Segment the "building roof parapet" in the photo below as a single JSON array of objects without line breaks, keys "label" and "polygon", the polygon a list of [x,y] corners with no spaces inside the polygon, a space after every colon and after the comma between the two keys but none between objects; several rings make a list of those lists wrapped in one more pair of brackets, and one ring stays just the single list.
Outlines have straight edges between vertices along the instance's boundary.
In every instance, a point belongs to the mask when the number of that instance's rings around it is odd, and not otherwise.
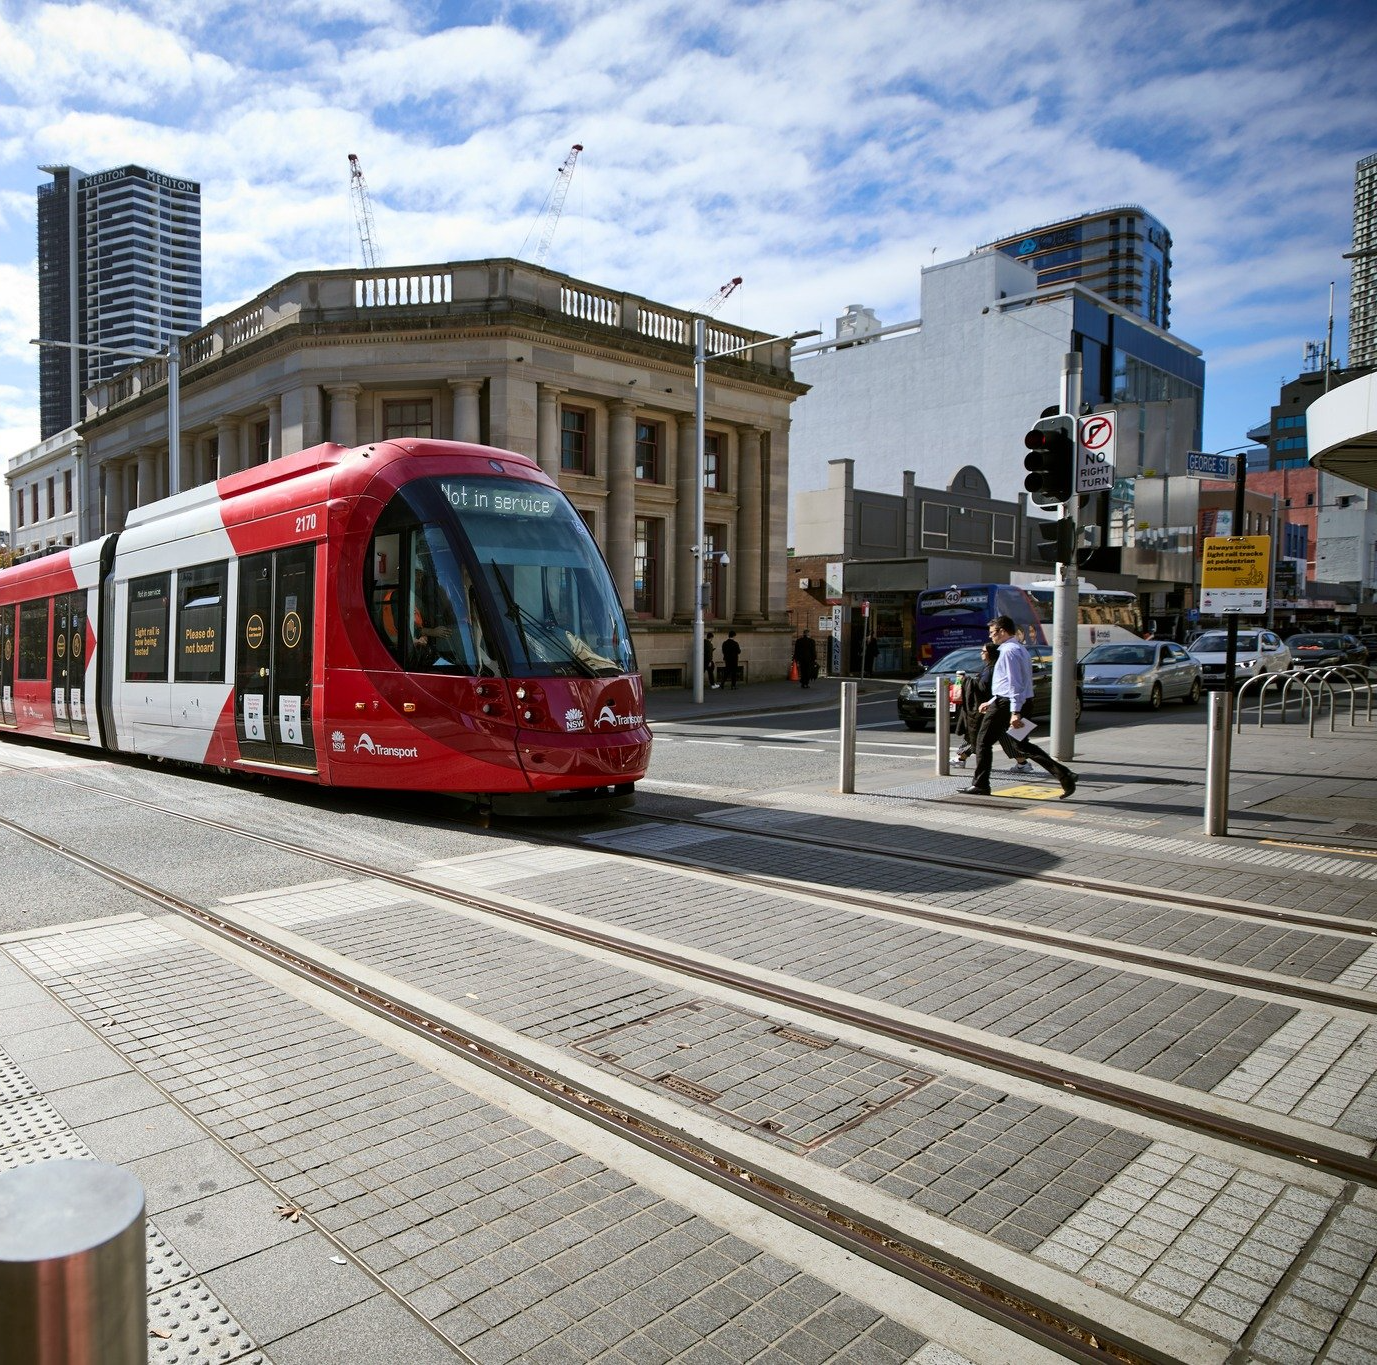
[{"label": "building roof parapet", "polygon": [[1030,237],[1051,228],[1089,219],[1096,219],[1110,214],[1132,211],[1161,226],[1160,222],[1141,205],[1133,203],[1114,204],[1097,210],[1065,215],[1014,233],[996,236],[988,242],[972,248],[972,254],[993,248],[996,243],[1012,240],[1016,237]]},{"label": "building roof parapet", "polygon": [[[319,270],[289,276],[232,312],[214,320],[180,341],[182,381],[260,338],[295,325],[324,326],[442,316],[457,323],[534,313],[560,318],[596,334],[605,331],[609,344],[627,331],[646,342],[692,350],[694,314],[623,292],[608,289],[509,258],[380,269]],[[737,351],[730,361],[758,372],[790,375],[790,342],[709,319],[706,328],[706,353]],[[87,391],[86,418],[104,414],[167,382],[167,356],[157,356],[135,363]]]},{"label": "building roof parapet", "polygon": [[1179,335],[1150,322],[1140,314],[1115,302],[1078,282],[1073,282],[1057,285],[1047,286],[1037,291],[998,299],[993,305],[1001,311],[1008,311],[1013,308],[1044,303],[1068,296],[1078,296],[1107,312],[1114,314],[1171,344],[1194,357],[1203,356],[1203,351],[1182,340]]}]

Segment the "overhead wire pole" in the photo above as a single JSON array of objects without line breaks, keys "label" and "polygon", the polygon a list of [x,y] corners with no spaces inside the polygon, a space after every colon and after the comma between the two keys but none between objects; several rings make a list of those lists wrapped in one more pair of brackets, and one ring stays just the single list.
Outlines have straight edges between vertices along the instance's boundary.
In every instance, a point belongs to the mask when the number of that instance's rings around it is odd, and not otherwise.
[{"label": "overhead wire pole", "polygon": [[170,337],[168,343],[165,357],[159,352],[139,351],[127,348],[45,339],[32,339],[30,345],[121,356],[135,360],[144,361],[165,358],[167,366],[168,400],[168,433],[169,455],[168,486],[169,497],[180,491],[180,338]]},{"label": "overhead wire pole", "polygon": [[700,705],[704,699],[703,645],[704,639],[703,597],[705,582],[705,557],[703,544],[705,537],[705,396],[706,362],[748,352],[761,346],[781,341],[791,342],[823,334],[817,329],[799,332],[785,336],[773,336],[709,355],[705,352],[706,320],[699,315],[694,322],[695,453],[694,541],[691,548],[695,569],[691,671],[694,679],[693,700]]}]

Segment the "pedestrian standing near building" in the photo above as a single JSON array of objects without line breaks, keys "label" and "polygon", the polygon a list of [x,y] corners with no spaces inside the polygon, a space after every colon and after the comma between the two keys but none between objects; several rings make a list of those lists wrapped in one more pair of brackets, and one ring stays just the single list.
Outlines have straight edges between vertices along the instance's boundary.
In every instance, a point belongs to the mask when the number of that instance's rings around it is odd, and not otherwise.
[{"label": "pedestrian standing near building", "polygon": [[793,652],[793,660],[797,667],[801,688],[808,689],[817,671],[817,656],[815,644],[806,626],[800,636],[796,639]]},{"label": "pedestrian standing near building", "polygon": [[[980,704],[981,721],[976,740],[976,763],[971,786],[961,789],[962,794],[989,795],[993,750],[997,737],[1022,720],[1022,708],[1033,695],[1031,661],[1025,648],[1017,638],[1014,623],[1006,614],[989,622],[988,633],[999,652],[992,675],[990,699]],[[1061,784],[1063,800],[1074,793],[1078,779],[1071,770],[1025,740],[1018,743],[1019,752],[1056,777]]]},{"label": "pedestrian standing near building", "polygon": [[714,661],[715,649],[713,633],[709,632],[704,636],[703,651],[703,663],[704,677],[709,688],[716,690],[718,685],[715,679],[716,670]]},{"label": "pedestrian standing near building", "polygon": [[736,630],[729,630],[728,636],[721,649],[723,665],[723,683],[729,686],[731,690],[736,690],[739,673],[740,646],[736,638]]}]

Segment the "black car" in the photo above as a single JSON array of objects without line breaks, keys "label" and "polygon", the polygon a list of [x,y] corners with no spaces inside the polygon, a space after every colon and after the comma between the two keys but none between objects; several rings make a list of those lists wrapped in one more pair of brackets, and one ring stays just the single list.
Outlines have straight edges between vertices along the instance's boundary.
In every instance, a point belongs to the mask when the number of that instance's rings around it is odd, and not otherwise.
[{"label": "black car", "polygon": [[[976,673],[981,665],[981,650],[975,646],[951,651],[936,661],[932,667],[900,688],[897,703],[899,717],[910,730],[920,731],[932,724],[936,710],[934,696],[935,680],[940,674],[949,684],[956,681],[958,673]],[[1034,693],[1026,713],[1031,718],[1048,715],[1050,708],[1051,686],[1051,648],[1046,646],[1030,646]],[[949,717],[956,715],[957,705],[948,699],[947,712]]]},{"label": "black car", "polygon": [[1351,635],[1334,633],[1294,634],[1286,642],[1291,651],[1295,666],[1301,668],[1328,667],[1341,664],[1365,665],[1368,657],[1366,648]]}]

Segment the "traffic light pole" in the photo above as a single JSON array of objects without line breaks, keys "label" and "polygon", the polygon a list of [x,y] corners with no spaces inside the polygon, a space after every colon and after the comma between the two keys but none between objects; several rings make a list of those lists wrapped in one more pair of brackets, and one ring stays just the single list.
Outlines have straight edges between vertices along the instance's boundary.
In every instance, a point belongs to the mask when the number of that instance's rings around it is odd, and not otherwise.
[{"label": "traffic light pole", "polygon": [[[1079,595],[1077,568],[1073,551],[1070,563],[1057,563],[1053,603],[1052,647],[1053,651],[1051,754],[1059,761],[1066,762],[1074,756],[1077,643]],[[1064,355],[1062,378],[1061,410],[1077,421],[1082,396],[1082,357],[1077,352]],[[1078,529],[1075,524],[1080,502],[1073,485],[1071,499],[1060,507],[1061,516],[1072,521],[1072,546],[1078,545]]]}]

